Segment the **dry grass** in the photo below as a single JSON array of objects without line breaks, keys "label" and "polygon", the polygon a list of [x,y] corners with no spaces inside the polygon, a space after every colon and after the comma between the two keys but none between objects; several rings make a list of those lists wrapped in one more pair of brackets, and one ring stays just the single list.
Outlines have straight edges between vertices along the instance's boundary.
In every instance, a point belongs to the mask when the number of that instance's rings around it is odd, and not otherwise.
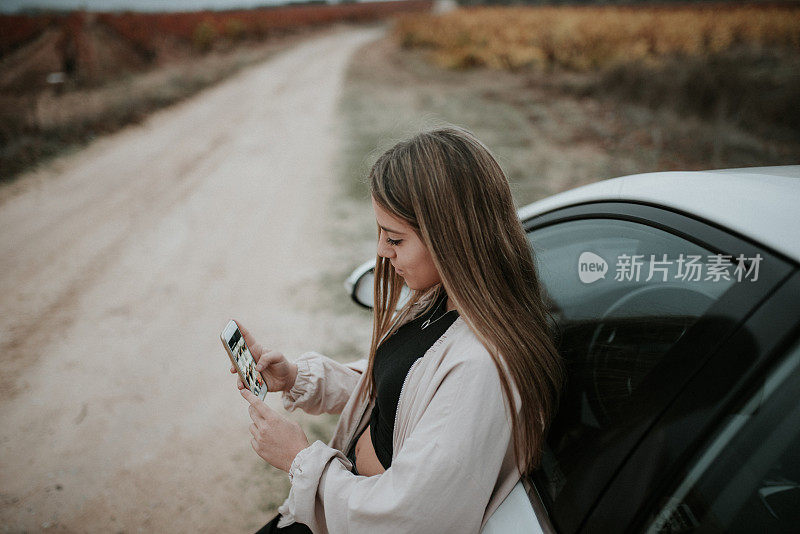
[{"label": "dry grass", "polygon": [[752,132],[783,140],[800,140],[800,19],[800,5],[738,5],[729,4],[668,7],[508,7],[459,9],[442,15],[407,15],[400,18],[393,36],[403,48],[420,50],[439,67],[456,70],[478,67],[527,74],[560,91],[583,97],[604,97],[647,105],[654,109],[666,109],[704,120],[729,122]]},{"label": "dry grass", "polygon": [[573,187],[611,177],[650,171],[690,170],[788,164],[800,161],[800,140],[777,138],[773,132],[757,132],[739,125],[735,119],[714,114],[710,117],[679,113],[672,105],[649,107],[608,88],[598,72],[516,72],[481,69],[458,70],[444,69],[426,60],[425,50],[403,49],[389,38],[360,50],[350,67],[341,107],[346,119],[343,152],[343,171],[352,200],[369,210],[369,197],[363,177],[380,152],[402,137],[445,120],[468,128],[490,147],[510,179],[515,200],[518,206]]},{"label": "dry grass", "polygon": [[800,6],[718,6],[637,8],[627,7],[504,7],[459,9],[442,15],[418,14],[402,16],[396,28],[397,35],[403,46],[431,49],[438,64],[450,68],[481,66],[509,70],[558,67],[584,70],[641,60],[654,61],[674,55],[689,56],[716,54],[741,45],[761,47],[787,47],[800,50]]}]

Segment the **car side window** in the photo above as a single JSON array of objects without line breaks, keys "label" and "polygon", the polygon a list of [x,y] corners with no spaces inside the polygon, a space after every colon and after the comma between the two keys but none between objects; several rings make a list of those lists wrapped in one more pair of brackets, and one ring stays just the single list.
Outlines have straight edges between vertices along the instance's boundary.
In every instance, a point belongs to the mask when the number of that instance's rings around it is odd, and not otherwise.
[{"label": "car side window", "polygon": [[757,275],[755,261],[744,261],[737,272],[734,258],[725,258],[687,239],[644,224],[618,219],[583,219],[558,223],[528,232],[547,302],[560,332],[558,346],[567,367],[568,380],[561,399],[558,416],[551,427],[540,470],[534,477],[559,532],[573,532],[579,528],[584,512],[591,507],[639,436],[637,425],[652,420],[664,407],[660,400],[647,397],[649,384],[658,379],[661,368],[670,365],[669,352],[731,287]]},{"label": "car side window", "polygon": [[759,532],[782,533],[796,532],[800,521],[800,400],[800,345],[796,345],[738,412],[732,416],[695,463],[651,523],[648,533],[713,532],[740,533]]}]

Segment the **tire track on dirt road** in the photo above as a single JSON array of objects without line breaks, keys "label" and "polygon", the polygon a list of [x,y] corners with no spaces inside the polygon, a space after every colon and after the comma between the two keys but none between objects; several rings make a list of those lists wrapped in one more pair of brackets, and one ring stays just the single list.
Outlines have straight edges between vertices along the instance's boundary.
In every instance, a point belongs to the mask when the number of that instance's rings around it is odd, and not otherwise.
[{"label": "tire track on dirt road", "polygon": [[231,315],[263,334],[260,341],[293,356],[327,342],[332,323],[342,332],[354,328],[353,319],[298,303],[293,290],[319,278],[332,254],[324,226],[338,188],[335,171],[340,129],[335,113],[345,68],[354,49],[380,36],[383,29],[348,28],[304,42],[187,101],[152,116],[142,125],[125,129],[22,179],[0,204],[0,359],[4,370],[0,384],[0,523],[22,531],[56,527],[72,531],[173,530],[239,531],[252,529],[261,518],[252,513],[264,507],[264,493],[241,491],[272,475],[249,448],[246,411],[235,391],[217,335]]}]

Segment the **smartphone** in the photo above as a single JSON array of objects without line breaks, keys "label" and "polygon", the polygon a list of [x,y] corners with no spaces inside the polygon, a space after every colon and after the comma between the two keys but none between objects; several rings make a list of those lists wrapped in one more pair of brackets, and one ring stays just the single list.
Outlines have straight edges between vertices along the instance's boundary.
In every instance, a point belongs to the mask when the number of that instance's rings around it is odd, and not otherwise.
[{"label": "smartphone", "polygon": [[223,330],[220,336],[223,344],[244,385],[254,394],[258,397],[264,400],[267,392],[267,386],[261,375],[256,369],[256,363],[235,321],[231,320]]}]

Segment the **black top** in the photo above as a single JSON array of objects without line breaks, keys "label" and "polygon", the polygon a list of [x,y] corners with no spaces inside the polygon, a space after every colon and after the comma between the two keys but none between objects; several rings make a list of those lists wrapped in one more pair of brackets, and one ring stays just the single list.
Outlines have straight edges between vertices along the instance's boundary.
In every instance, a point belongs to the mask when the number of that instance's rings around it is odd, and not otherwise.
[{"label": "black top", "polygon": [[[373,369],[373,376],[376,392],[376,399],[369,423],[372,443],[378,458],[385,470],[391,466],[393,447],[392,440],[397,408],[400,395],[406,376],[414,362],[425,354],[458,317],[458,311],[447,312],[447,295],[443,291],[430,311],[417,317],[400,327],[377,348]],[[355,466],[354,450],[348,456]],[[426,327],[422,328],[427,320],[431,320]]]}]

